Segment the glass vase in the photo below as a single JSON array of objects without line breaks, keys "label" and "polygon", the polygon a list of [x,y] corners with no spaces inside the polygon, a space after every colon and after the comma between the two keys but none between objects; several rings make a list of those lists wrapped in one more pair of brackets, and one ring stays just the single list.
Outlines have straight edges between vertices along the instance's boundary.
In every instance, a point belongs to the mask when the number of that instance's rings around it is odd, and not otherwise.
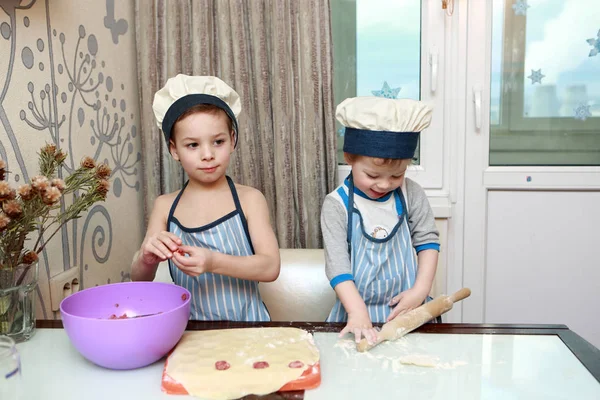
[{"label": "glass vase", "polygon": [[27,265],[20,265],[13,269],[0,269],[0,335],[6,335],[12,338],[15,342],[19,343],[29,339],[35,334],[35,304],[36,290],[38,283],[39,262]]}]

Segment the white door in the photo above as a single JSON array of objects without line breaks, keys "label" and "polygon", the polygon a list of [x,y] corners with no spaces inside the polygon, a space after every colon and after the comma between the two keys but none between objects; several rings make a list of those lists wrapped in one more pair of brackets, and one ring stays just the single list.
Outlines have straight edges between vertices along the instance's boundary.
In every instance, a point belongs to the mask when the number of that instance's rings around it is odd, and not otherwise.
[{"label": "white door", "polygon": [[600,192],[600,2],[593,0],[471,0],[458,2],[466,55],[464,122],[464,188],[462,252],[462,285],[472,288],[472,296],[462,303],[462,322],[565,324],[596,346],[600,345]]}]

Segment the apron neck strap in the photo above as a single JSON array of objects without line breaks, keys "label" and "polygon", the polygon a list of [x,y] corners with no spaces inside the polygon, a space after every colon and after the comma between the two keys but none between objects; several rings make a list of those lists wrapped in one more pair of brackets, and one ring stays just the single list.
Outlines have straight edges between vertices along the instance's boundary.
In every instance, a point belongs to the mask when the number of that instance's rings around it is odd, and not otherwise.
[{"label": "apron neck strap", "polygon": [[189,180],[187,180],[184,184],[182,188],[177,195],[171,206],[167,219],[167,231],[169,227],[170,226],[168,226],[174,214],[175,209],[177,206],[183,193],[189,182]]},{"label": "apron neck strap", "polygon": [[353,220],[354,200],[353,202],[354,194],[354,187],[352,173],[351,171],[348,177],[348,192],[347,215],[347,219],[348,223],[347,228],[347,243],[348,253],[351,254],[351,246],[352,234]]}]

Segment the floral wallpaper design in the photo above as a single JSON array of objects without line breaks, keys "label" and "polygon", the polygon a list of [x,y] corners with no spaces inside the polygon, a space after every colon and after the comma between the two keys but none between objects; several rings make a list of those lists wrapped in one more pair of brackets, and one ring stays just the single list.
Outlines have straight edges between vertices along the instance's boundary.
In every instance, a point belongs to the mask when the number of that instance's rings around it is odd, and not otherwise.
[{"label": "floral wallpaper design", "polygon": [[115,44],[119,44],[119,36],[123,35],[127,32],[128,28],[128,24],[127,20],[121,18],[117,20],[115,18],[115,7],[114,0],[106,0],[106,8],[107,14],[104,18],[104,26],[110,30],[112,35],[112,39]]},{"label": "floral wallpaper design", "polygon": [[[7,56],[4,63],[0,62],[0,158],[6,161],[14,182],[28,182],[38,165],[28,165],[27,159],[45,142],[54,144],[68,153],[65,170],[59,172],[60,177],[70,173],[87,154],[97,161],[106,162],[112,168],[111,191],[107,201],[96,205],[82,218],[64,226],[60,232],[63,265],[54,275],[73,266],[80,266],[80,287],[92,286],[101,282],[86,282],[86,272],[93,265],[108,263],[115,241],[115,228],[119,223],[113,214],[115,210],[123,210],[132,205],[126,199],[140,198],[141,158],[138,131],[137,79],[131,79],[131,69],[121,75],[122,68],[116,68],[110,63],[123,62],[119,59],[124,35],[133,35],[125,18],[118,16],[114,0],[105,0],[105,16],[91,11],[83,20],[74,15],[61,15],[61,19],[69,22],[54,26],[55,9],[64,14],[70,11],[70,1],[28,0],[0,1],[0,53]],[[46,249],[40,262],[40,276],[50,279],[53,274]],[[120,269],[116,275],[123,281],[129,279],[128,263],[120,263]],[[43,317],[48,317],[44,297],[38,288]],[[98,7],[99,1],[85,0],[78,3],[83,11],[86,7],[85,3]],[[133,5],[118,5],[127,8],[133,18]],[[14,111],[7,112],[9,102]],[[62,209],[69,200],[62,200]],[[96,28],[89,29],[87,21]],[[139,229],[132,234],[137,238]],[[140,202],[133,209],[142,207]]]}]

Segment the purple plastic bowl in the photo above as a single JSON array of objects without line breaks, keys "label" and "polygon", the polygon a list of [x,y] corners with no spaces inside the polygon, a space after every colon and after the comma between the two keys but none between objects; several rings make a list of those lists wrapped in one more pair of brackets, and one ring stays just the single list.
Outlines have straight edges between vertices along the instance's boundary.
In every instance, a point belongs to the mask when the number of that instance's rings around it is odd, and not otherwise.
[{"label": "purple plastic bowl", "polygon": [[[164,356],[178,343],[186,328],[190,313],[190,292],[180,286],[168,283],[154,282],[124,282],[93,287],[78,292],[64,299],[60,305],[60,309],[64,328],[73,346],[88,360],[100,366],[111,369],[122,370],[140,368],[156,362]],[[145,317],[122,319],[110,319],[112,315],[119,317],[124,314],[130,317],[153,314]]]}]

